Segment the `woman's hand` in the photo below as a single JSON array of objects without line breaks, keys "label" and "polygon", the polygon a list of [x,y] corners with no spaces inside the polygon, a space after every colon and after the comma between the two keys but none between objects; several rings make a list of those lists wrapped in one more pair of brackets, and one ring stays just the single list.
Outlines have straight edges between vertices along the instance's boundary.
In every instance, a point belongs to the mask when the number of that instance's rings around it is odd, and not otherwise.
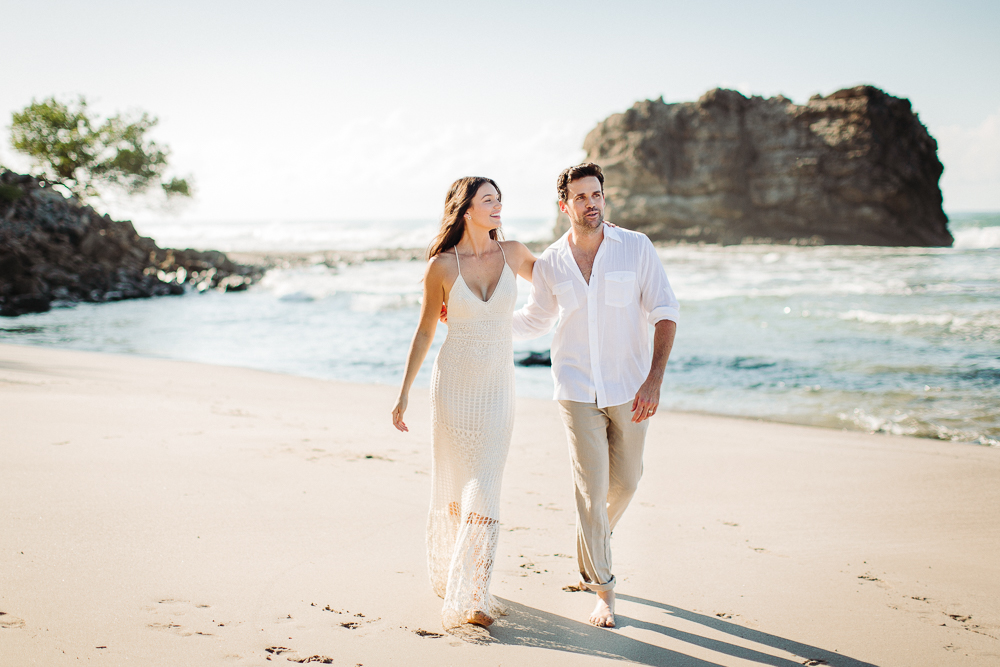
[{"label": "woman's hand", "polygon": [[408,401],[408,397],[401,395],[397,400],[396,404],[392,411],[393,424],[400,432],[408,432],[408,428],[403,421],[403,415],[407,407]]},{"label": "woman's hand", "polygon": [[405,372],[396,404],[392,411],[393,426],[402,432],[407,432],[408,428],[403,420],[408,401],[408,393],[432,344],[438,319],[441,315],[441,306],[445,301],[447,296],[444,287],[444,281],[449,271],[441,261],[442,255],[437,255],[429,261],[424,278],[424,290],[421,307],[420,319],[408,352]]}]

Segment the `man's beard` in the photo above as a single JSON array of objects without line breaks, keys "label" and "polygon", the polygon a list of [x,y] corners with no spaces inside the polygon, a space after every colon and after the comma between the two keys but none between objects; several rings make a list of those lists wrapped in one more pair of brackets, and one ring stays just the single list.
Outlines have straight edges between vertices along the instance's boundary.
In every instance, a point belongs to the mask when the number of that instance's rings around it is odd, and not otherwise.
[{"label": "man's beard", "polygon": [[603,211],[598,211],[598,217],[596,221],[592,222],[587,219],[585,214],[576,220],[572,220],[576,225],[592,231],[601,227],[604,221],[604,215]]}]

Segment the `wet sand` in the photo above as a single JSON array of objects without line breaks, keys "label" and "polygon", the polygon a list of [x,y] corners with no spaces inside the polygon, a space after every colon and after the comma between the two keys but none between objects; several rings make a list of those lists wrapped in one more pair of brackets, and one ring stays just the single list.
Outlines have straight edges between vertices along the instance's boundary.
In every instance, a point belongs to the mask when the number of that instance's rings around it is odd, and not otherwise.
[{"label": "wet sand", "polygon": [[502,497],[502,529],[493,589],[512,609],[488,631],[444,632],[426,574],[423,536],[430,482],[428,392],[416,390],[407,419],[412,432],[401,435],[390,426],[393,387],[343,384],[233,368],[0,344],[0,665],[261,665],[333,661],[337,665],[593,665],[622,663],[708,667],[716,665],[997,665],[1000,651],[1000,449],[678,413],[659,413],[649,427],[644,481],[613,539],[620,627],[610,631],[586,625],[593,595],[563,590],[576,582],[573,501],[562,427],[551,401],[520,399]]}]

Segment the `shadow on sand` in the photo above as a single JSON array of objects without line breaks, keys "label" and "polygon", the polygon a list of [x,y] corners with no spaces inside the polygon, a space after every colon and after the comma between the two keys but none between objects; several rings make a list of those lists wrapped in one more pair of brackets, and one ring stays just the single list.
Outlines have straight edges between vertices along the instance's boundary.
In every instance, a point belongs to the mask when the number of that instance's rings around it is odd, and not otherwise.
[{"label": "shadow on sand", "polygon": [[[505,600],[510,612],[489,629],[493,641],[507,645],[535,647],[654,666],[687,667],[720,667],[718,663],[630,638],[611,630],[602,629],[513,602]],[[661,609],[673,619],[699,624],[706,629],[706,633],[682,631],[676,628],[617,615],[618,628],[633,627],[658,633],[673,640],[743,660],[776,667],[801,667],[805,665],[828,665],[832,667],[877,667],[841,654],[747,628],[715,617],[699,614],[666,604],[632,596],[619,594],[617,599]],[[711,637],[720,632],[741,639],[739,644]],[[765,652],[768,647],[797,657],[792,659]],[[745,646],[749,641],[761,646],[761,651]]]}]

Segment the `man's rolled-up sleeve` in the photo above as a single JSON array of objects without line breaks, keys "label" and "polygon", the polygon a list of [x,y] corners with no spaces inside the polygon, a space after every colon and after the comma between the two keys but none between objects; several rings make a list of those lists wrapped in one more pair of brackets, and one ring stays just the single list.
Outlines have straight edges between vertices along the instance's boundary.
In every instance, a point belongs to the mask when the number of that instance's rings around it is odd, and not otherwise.
[{"label": "man's rolled-up sleeve", "polygon": [[679,303],[676,298],[655,248],[650,240],[644,237],[642,256],[640,263],[642,270],[641,295],[641,306],[647,317],[648,322],[653,325],[662,320],[670,320],[676,323],[679,318]]},{"label": "man's rolled-up sleeve", "polygon": [[513,313],[513,339],[520,341],[539,337],[551,331],[558,319],[558,303],[550,287],[540,260],[535,263],[532,275],[532,287],[527,304]]}]

